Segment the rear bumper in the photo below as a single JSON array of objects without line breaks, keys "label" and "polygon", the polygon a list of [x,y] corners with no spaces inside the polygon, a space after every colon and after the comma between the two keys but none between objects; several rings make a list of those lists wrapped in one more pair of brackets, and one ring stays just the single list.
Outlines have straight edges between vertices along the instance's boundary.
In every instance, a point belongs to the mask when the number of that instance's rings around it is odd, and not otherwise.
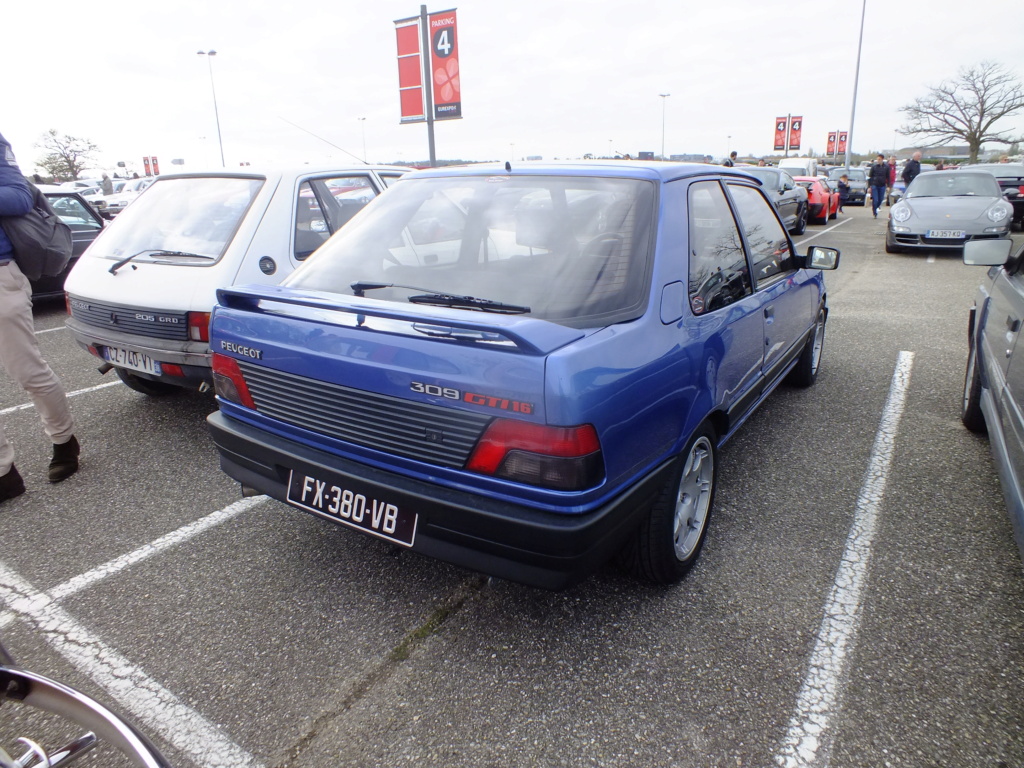
[{"label": "rear bumper", "polygon": [[204,342],[163,340],[97,328],[73,318],[67,318],[66,325],[79,345],[91,353],[99,347],[115,347],[143,354],[163,364],[170,363],[180,367],[185,377],[166,375],[154,376],[132,370],[132,372],[143,378],[189,388],[212,382],[211,357],[208,345]]},{"label": "rear bumper", "polygon": [[[445,487],[352,461],[269,433],[215,412],[206,419],[218,451],[222,470],[243,485],[287,503],[287,485],[291,470],[327,480],[417,512],[416,536],[411,550],[461,567],[537,587],[554,590],[565,588],[587,576],[611,558],[631,535],[671,473],[671,462],[663,464],[606,506],[584,515],[561,515]],[[334,523],[344,525],[337,517],[296,507]]]}]

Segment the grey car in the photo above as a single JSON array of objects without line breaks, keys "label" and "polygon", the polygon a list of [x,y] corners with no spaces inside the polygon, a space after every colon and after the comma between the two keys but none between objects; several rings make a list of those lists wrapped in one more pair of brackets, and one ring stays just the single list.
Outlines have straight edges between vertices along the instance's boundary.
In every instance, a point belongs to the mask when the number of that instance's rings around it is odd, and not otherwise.
[{"label": "grey car", "polygon": [[888,253],[898,253],[912,249],[941,250],[961,250],[967,241],[979,239],[998,239],[1006,237],[1012,220],[1013,210],[993,176],[985,171],[940,171],[919,175],[908,187],[905,195],[890,209],[885,248]]},{"label": "grey car", "polygon": [[992,174],[996,178],[1006,198],[1014,208],[1013,223],[1018,229],[1024,229],[1024,164],[1018,163],[994,163],[992,164],[982,164],[970,166],[967,170],[976,171],[985,171]]},{"label": "grey car", "polygon": [[769,198],[775,206],[784,225],[790,233],[799,236],[805,232],[809,215],[807,190],[797,184],[789,173],[782,169],[770,167],[744,167],[740,170],[759,178]]},{"label": "grey car", "polygon": [[1019,548],[1024,556],[1024,419],[1024,347],[1017,353],[1024,311],[1024,247],[1010,258],[1013,242],[1009,238],[990,241],[975,241],[965,244],[963,259],[966,264],[993,267],[986,273],[969,314],[969,346],[961,413],[962,422],[969,430],[988,433],[992,453]]}]

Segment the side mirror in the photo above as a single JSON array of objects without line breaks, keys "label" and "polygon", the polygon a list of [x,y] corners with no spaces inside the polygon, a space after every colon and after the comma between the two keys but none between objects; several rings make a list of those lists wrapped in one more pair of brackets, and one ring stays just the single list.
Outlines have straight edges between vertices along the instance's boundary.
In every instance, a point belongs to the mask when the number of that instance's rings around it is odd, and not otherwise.
[{"label": "side mirror", "polygon": [[832,270],[837,268],[839,263],[840,253],[838,249],[819,246],[810,246],[806,256],[806,268],[824,270]]},{"label": "side mirror", "polygon": [[1009,239],[995,239],[991,240],[972,240],[965,243],[963,253],[963,261],[965,265],[976,266],[999,266],[1006,263],[1013,245],[1013,241]]}]

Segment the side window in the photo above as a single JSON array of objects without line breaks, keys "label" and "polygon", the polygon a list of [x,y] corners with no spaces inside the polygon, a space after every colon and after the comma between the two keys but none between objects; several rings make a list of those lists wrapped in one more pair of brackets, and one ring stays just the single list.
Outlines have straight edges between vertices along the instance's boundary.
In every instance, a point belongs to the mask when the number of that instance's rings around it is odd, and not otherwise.
[{"label": "side window", "polygon": [[389,173],[383,172],[378,174],[386,187],[390,187],[396,181],[404,174],[398,173]]},{"label": "side window", "polygon": [[89,231],[102,229],[102,225],[77,199],[70,197],[61,197],[50,201],[55,211],[64,223],[73,231]]},{"label": "side window", "polygon": [[758,288],[771,281],[777,276],[797,269],[796,261],[791,251],[788,237],[769,203],[757,189],[737,184],[729,184],[729,191],[736,205],[737,211],[750,251],[754,279]]},{"label": "side window", "polygon": [[347,222],[378,194],[368,175],[353,175],[330,178],[321,178],[304,181],[300,186],[296,206],[294,255],[300,261],[306,258]]},{"label": "side window", "polygon": [[743,249],[740,234],[722,189],[717,181],[693,183],[688,190],[689,288],[689,299],[692,312],[697,315],[713,311],[730,304],[752,293],[748,264]]},{"label": "side window", "polygon": [[303,260],[310,255],[326,241],[329,235],[326,218],[319,201],[309,181],[304,181],[300,186],[296,209],[294,248],[295,259]]}]

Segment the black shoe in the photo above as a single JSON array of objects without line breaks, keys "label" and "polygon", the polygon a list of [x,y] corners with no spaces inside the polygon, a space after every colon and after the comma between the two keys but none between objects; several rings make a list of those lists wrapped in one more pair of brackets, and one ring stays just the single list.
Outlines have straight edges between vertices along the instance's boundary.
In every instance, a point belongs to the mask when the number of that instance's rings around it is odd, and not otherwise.
[{"label": "black shoe", "polygon": [[77,471],[79,466],[80,445],[74,435],[67,443],[53,445],[53,457],[49,465],[48,478],[51,483],[57,483],[69,477]]},{"label": "black shoe", "polygon": [[24,493],[26,489],[23,480],[15,466],[13,464],[9,471],[4,475],[0,477],[0,502],[14,498]]}]

